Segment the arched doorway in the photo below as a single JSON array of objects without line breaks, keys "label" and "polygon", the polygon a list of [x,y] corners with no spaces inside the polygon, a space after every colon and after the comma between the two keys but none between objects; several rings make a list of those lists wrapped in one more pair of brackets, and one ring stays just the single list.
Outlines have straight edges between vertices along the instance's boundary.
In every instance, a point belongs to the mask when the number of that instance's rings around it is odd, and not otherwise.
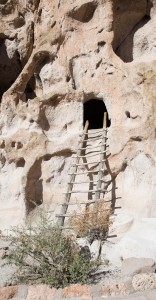
[{"label": "arched doorway", "polygon": [[110,127],[110,121],[108,113],[105,105],[103,101],[102,100],[92,99],[84,103],[84,106],[83,125],[85,125],[85,123],[88,119],[89,123],[89,129],[96,129],[103,128],[103,122],[104,112],[107,112],[107,127]]}]

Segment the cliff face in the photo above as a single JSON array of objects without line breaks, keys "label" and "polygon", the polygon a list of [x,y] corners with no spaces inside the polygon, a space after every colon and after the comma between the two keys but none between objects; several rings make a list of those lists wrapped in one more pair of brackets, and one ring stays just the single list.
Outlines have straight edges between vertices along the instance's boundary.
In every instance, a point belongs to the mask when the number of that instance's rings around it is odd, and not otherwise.
[{"label": "cliff face", "polygon": [[[0,229],[2,230],[25,220],[26,216],[38,205],[44,203],[49,204],[55,216],[59,204],[63,199],[62,193],[66,188],[68,180],[67,173],[71,163],[71,156],[76,150],[78,142],[78,137],[83,128],[83,119],[84,103],[91,99],[103,100],[107,109],[111,123],[108,134],[108,141],[110,154],[109,161],[111,173],[115,180],[116,192],[115,211],[117,215],[113,230],[120,238],[117,250],[124,255],[128,255],[125,249],[128,242],[133,246],[128,251],[135,253],[137,247],[135,239],[144,228],[149,229],[153,241],[156,245],[155,231],[156,227],[156,141],[156,98],[155,94],[156,78],[156,34],[154,29],[156,25],[156,1],[140,0],[52,0],[0,0],[0,96],[1,102],[0,115]],[[148,256],[154,256],[152,245],[148,252]],[[141,248],[143,237],[139,235]],[[144,248],[143,256],[147,252]]]}]

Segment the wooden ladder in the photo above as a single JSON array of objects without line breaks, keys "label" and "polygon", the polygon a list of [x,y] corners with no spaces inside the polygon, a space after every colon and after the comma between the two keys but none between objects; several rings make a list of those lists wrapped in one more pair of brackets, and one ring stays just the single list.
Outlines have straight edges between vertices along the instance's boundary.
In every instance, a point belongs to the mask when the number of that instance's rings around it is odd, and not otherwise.
[{"label": "wooden ladder", "polygon": [[[77,193],[95,193],[94,200],[90,200],[81,202],[78,204],[83,204],[87,205],[93,203],[95,203],[100,197],[101,193],[104,193],[108,191],[102,187],[102,183],[104,182],[104,174],[106,157],[107,145],[107,113],[104,113],[104,117],[103,128],[99,131],[97,131],[97,136],[91,137],[89,137],[88,126],[89,128],[89,123],[87,120],[86,122],[83,133],[81,136],[80,145],[78,149],[76,157],[73,159],[76,159],[75,163],[71,166],[73,167],[72,173],[67,174],[70,175],[70,180],[68,184],[68,188],[66,193],[65,194],[65,198],[64,202],[61,206],[61,210],[60,214],[57,214],[56,216],[58,219],[58,223],[57,221],[58,226],[62,228],[64,225],[65,218],[69,216],[67,213],[68,207],[70,204],[70,199],[72,194]],[[73,190],[73,186],[78,184],[89,183],[87,182],[76,182],[75,180],[76,176],[86,174],[90,174],[88,173],[93,173],[91,174],[97,173],[98,177],[95,190]],[[100,133],[101,146],[100,144],[99,150],[94,150],[94,146],[87,149],[92,149],[100,154],[100,160],[96,162],[94,162],[80,163],[80,160],[84,158],[91,157],[96,155],[98,155],[94,153],[90,155],[86,155],[87,143],[88,141],[93,140],[91,141],[99,140],[99,135]],[[80,172],[78,172],[78,168],[89,164],[93,164],[94,163],[98,164],[98,170],[88,170]],[[94,134],[96,134],[96,131],[94,131]],[[94,180],[93,183],[95,183]]]}]

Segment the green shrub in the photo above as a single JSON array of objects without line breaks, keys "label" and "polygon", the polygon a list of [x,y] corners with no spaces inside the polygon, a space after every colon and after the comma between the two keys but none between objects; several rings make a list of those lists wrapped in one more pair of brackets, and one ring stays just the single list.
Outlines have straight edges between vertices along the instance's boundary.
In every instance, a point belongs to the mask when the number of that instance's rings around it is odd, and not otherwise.
[{"label": "green shrub", "polygon": [[[42,216],[37,226],[33,227],[30,225],[23,227],[18,227],[14,228],[12,234],[8,237],[10,241],[10,248],[7,259],[7,263],[10,264],[16,265],[17,271],[14,275],[14,281],[26,283],[38,283],[49,284],[57,288],[65,286],[72,283],[84,283],[88,281],[93,264],[87,256],[81,251],[72,237],[65,235],[65,233],[58,228],[54,227],[52,223],[47,218]],[[94,261],[94,268],[96,263]]]}]

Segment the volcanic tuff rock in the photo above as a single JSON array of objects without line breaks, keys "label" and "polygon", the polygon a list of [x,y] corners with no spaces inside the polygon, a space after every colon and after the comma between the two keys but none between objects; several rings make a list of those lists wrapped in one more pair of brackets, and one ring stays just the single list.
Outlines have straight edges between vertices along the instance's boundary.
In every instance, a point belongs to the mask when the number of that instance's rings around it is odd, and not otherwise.
[{"label": "volcanic tuff rock", "polygon": [[110,244],[103,249],[116,263],[120,263],[120,255],[124,258],[131,256],[137,257],[142,256],[156,259],[155,249],[156,245],[156,148],[156,98],[155,94],[156,78],[156,34],[154,29],[156,25],[156,0],[54,0],[0,0],[0,96],[1,100],[0,115],[0,229],[3,230],[11,226],[25,221],[26,217],[39,205],[48,204],[54,216],[58,210],[58,204],[64,200],[62,194],[66,189],[68,178],[67,173],[70,167],[72,154],[77,150],[78,138],[83,128],[83,117],[84,103],[91,99],[103,100],[107,109],[111,123],[108,133],[109,155],[109,175],[113,178],[112,193],[108,194],[107,199],[112,201],[112,206],[115,214],[122,216],[113,225],[111,232],[118,237],[113,239],[117,243],[112,250]]}]

